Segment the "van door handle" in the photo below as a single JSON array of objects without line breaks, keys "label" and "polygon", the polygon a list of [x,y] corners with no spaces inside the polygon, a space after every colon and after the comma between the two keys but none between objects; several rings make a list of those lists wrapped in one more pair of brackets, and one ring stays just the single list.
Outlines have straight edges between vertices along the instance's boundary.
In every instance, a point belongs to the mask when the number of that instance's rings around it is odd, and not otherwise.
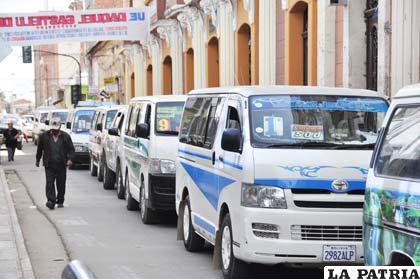
[{"label": "van door handle", "polygon": [[219,161],[223,163],[224,162],[224,158],[221,156],[218,157]]},{"label": "van door handle", "polygon": [[214,166],[215,162],[215,152],[213,152],[212,155],[212,163]]}]

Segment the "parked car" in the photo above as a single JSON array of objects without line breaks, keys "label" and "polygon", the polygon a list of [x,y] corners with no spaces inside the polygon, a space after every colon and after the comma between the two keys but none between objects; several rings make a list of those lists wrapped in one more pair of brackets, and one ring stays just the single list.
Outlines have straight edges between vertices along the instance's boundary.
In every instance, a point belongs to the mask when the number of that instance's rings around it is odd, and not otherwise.
[{"label": "parked car", "polygon": [[75,152],[73,158],[73,167],[80,165],[90,165],[89,146],[89,133],[94,115],[95,115],[95,107],[79,107],[69,112],[67,118],[65,131],[70,135],[73,142],[75,148]]},{"label": "parked car", "polygon": [[61,129],[64,129],[66,126],[66,122],[69,110],[67,109],[51,109],[48,114],[48,116],[45,125],[45,129],[48,130],[50,129],[49,124],[50,120],[55,119],[60,119],[61,125]]},{"label": "parked car", "polygon": [[45,121],[48,120],[48,115],[51,108],[47,107],[41,107],[43,108],[38,108],[35,113],[35,119],[33,128],[32,139],[35,145],[37,145],[38,141],[39,135],[43,133],[46,129]]},{"label": "parked car", "polygon": [[186,102],[179,135],[178,158],[176,169],[176,209],[179,216],[178,223],[186,250],[193,251],[201,249],[206,241],[216,246],[214,258],[221,265],[224,278],[246,278],[248,267],[247,263],[317,265],[321,266],[335,263],[354,264],[363,262],[362,231],[362,213],[366,177],[369,162],[388,104],[382,96],[374,91],[315,87],[271,86],[212,88],[191,91]]},{"label": "parked car", "polygon": [[108,133],[108,129],[111,125],[120,107],[116,106],[102,106],[96,108],[94,117],[90,128],[89,143],[90,167],[90,172],[92,176],[97,176],[99,181],[103,181],[104,175],[105,163],[104,148],[103,142],[107,133]]},{"label": "parked car", "polygon": [[14,122],[13,123],[14,128],[20,132],[22,134],[18,137],[17,142],[17,148],[18,150],[22,150],[23,146],[22,142],[23,138],[22,123],[19,117],[15,115],[7,114],[1,116],[0,121],[0,133],[2,136],[1,143],[0,145],[4,144],[4,136],[3,138],[4,131],[8,129],[8,125],[10,122]]},{"label": "parked car", "polygon": [[175,165],[177,145],[177,137],[182,113],[186,97],[182,95],[142,97],[132,99],[129,106],[123,139],[124,143],[124,154],[126,162],[125,176],[125,190],[128,210],[140,210],[142,222],[146,224],[154,222],[156,213],[161,212],[174,211],[175,207]]},{"label": "parked car", "polygon": [[124,199],[125,195],[124,188],[123,172],[120,170],[124,170],[125,166],[124,161],[125,163],[123,148],[123,143],[122,139],[124,136],[124,126],[125,116],[127,112],[127,108],[125,106],[119,109],[105,137],[103,142],[105,158],[104,178],[103,183],[105,189],[111,189],[115,188],[115,183],[117,186],[117,195],[119,199]]},{"label": "parked car", "polygon": [[364,252],[366,265],[419,266],[420,262],[420,84],[404,88],[394,96],[393,100],[384,122],[383,128],[370,165],[365,199],[364,214]]}]

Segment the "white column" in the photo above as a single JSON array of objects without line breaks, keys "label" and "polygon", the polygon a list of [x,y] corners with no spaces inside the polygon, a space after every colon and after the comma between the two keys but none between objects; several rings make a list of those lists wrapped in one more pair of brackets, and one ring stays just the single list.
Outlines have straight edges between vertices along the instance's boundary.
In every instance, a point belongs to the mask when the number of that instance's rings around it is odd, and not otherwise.
[{"label": "white column", "polygon": [[390,36],[391,36],[389,28],[390,28],[390,17],[391,19],[390,10],[390,0],[385,0],[381,1],[378,1],[378,92],[384,95],[388,94],[390,90],[388,84],[390,77],[389,73],[390,73],[389,57],[390,51]]},{"label": "white column", "polygon": [[348,1],[348,5],[344,7],[343,20],[343,86],[353,88],[366,88],[366,80],[365,76],[366,72],[366,34],[365,36],[366,25],[364,17],[364,11],[366,8],[366,1]]},{"label": "white column", "polygon": [[196,17],[193,20],[193,30],[192,43],[194,51],[194,88],[202,88],[207,87],[207,83],[206,60],[206,34],[204,26],[204,22],[201,14],[197,13]]},{"label": "white column", "polygon": [[183,65],[183,47],[182,32],[178,24],[175,20],[174,25],[171,27],[170,34],[170,52],[172,59],[172,88],[173,94],[183,94]]},{"label": "white column", "polygon": [[394,95],[403,87],[412,83],[418,82],[419,76],[419,24],[418,15],[420,7],[416,0],[408,0],[404,1],[393,1],[392,4],[392,35],[392,74],[391,87],[392,95]]},{"label": "white column", "polygon": [[134,64],[135,84],[135,93],[136,97],[139,96],[145,96],[145,89],[144,91],[146,80],[145,82],[144,57],[143,49],[139,45],[135,45],[134,48]]},{"label": "white column", "polygon": [[151,57],[152,57],[153,73],[152,71],[153,77],[153,95],[161,95],[162,93],[162,70],[161,47],[159,39],[157,39],[154,35],[150,35],[150,42],[149,42]]},{"label": "white column", "polygon": [[317,37],[317,84],[320,86],[335,86],[335,16],[336,8],[330,5],[330,0],[318,0],[317,15],[318,20]]},{"label": "white column", "polygon": [[218,11],[220,15],[219,17],[220,21],[219,23],[220,43],[219,52],[220,70],[220,86],[233,86],[235,83],[235,57],[234,38],[235,32],[233,22],[234,18],[233,9],[232,5],[230,1],[220,3]]},{"label": "white column", "polygon": [[259,1],[259,70],[259,85],[275,85],[276,83],[276,13],[276,0],[266,0],[264,1]]}]

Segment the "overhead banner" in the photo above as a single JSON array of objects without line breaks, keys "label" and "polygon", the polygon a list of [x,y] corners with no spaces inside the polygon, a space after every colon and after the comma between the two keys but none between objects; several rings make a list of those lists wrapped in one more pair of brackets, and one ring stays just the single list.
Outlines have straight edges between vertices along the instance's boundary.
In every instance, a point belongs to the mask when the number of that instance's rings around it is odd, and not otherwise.
[{"label": "overhead banner", "polygon": [[48,12],[17,14],[0,14],[0,38],[6,41],[13,46],[24,46],[44,44],[54,44],[64,42],[76,42],[118,40],[137,41],[146,42],[150,26],[147,6],[146,8],[136,9],[131,8],[123,9],[113,9],[91,10],[64,12]]}]

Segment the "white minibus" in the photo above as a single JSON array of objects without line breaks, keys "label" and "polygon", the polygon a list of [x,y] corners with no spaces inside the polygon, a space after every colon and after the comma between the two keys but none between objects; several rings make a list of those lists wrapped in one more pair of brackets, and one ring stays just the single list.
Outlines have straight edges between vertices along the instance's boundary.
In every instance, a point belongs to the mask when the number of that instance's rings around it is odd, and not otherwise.
[{"label": "white minibus", "polygon": [[176,207],[178,214],[178,237],[184,240],[185,248],[190,251],[201,249],[206,241],[214,245],[214,263],[219,263],[225,278],[246,278],[248,263],[276,264],[283,263],[303,265],[359,264],[363,262],[362,231],[362,214],[366,178],[369,163],[379,130],[388,107],[386,100],[379,93],[363,90],[314,87],[271,86],[251,86],[247,87],[213,88],[192,91],[186,100],[179,136],[178,158],[176,168]]}]

